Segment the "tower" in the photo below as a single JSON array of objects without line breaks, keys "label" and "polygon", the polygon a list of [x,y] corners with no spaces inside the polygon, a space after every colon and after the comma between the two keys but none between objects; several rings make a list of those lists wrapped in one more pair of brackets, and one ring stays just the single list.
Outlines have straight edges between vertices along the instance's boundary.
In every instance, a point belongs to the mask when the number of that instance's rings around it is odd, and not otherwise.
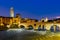
[{"label": "tower", "polygon": [[10,9],[10,17],[14,17],[14,10],[12,6]]}]

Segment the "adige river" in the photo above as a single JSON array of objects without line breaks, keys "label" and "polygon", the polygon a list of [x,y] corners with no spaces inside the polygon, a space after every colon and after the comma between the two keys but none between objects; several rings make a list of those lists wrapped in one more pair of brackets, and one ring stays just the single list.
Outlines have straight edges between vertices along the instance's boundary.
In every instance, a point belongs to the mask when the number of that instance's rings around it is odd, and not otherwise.
[{"label": "adige river", "polygon": [[31,30],[19,29],[11,29],[4,31],[0,31],[0,40],[60,40],[60,33],[49,32],[45,31],[37,31]]}]

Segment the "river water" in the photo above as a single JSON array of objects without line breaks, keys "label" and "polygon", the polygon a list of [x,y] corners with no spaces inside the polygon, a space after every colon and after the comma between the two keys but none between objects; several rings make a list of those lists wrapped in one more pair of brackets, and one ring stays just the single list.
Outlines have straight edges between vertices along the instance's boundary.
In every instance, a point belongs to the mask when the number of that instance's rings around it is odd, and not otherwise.
[{"label": "river water", "polygon": [[[34,31],[34,30],[25,30],[25,29],[10,29],[5,31],[0,31],[0,40],[52,40],[52,37],[51,36],[54,36],[54,33],[52,33],[53,35],[51,35],[49,36],[49,33],[48,36],[45,35],[46,34],[46,31],[43,31],[44,32],[40,31],[40,32]],[[49,39],[49,38],[51,38]],[[49,37],[48,36],[49,36]],[[59,37],[60,38],[60,37]]]}]

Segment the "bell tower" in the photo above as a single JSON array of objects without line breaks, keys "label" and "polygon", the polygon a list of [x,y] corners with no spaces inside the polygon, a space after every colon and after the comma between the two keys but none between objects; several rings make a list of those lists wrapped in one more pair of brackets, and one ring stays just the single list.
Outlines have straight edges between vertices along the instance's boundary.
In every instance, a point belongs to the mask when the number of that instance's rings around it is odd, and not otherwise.
[{"label": "bell tower", "polygon": [[14,17],[14,10],[12,6],[10,9],[10,17]]}]

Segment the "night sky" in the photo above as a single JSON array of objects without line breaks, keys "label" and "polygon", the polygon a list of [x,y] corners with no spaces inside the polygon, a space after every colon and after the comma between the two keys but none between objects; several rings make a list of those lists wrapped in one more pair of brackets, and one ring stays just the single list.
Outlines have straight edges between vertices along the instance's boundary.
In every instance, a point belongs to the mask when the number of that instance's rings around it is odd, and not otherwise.
[{"label": "night sky", "polygon": [[58,0],[0,0],[0,16],[10,16],[10,7],[14,7],[15,15],[18,13],[20,13],[20,15],[24,18],[26,18],[27,16],[27,18],[40,19],[43,17],[47,17],[50,18],[60,16],[60,1]]}]

